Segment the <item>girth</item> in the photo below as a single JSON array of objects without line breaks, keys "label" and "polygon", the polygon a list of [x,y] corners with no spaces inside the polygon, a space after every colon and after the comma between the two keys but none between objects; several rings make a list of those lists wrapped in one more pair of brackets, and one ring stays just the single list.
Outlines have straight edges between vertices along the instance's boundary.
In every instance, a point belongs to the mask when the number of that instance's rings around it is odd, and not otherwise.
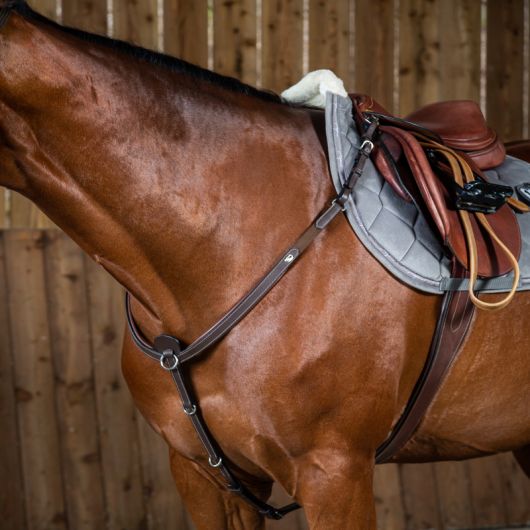
[{"label": "girth", "polygon": [[[192,392],[183,366],[199,356],[212,346],[216,344],[250,312],[297,261],[313,240],[336,218],[352,195],[355,184],[362,173],[366,162],[374,147],[374,136],[379,126],[378,117],[372,117],[362,138],[357,158],[347,181],[338,195],[327,209],[319,215],[302,235],[281,257],[263,279],[213,326],[191,344],[184,347],[177,338],[167,335],[157,336],[152,347],[143,337],[134,320],[130,304],[130,296],[126,293],[126,309],[128,326],[136,346],[148,356],[158,361],[163,369],[171,374],[183,403],[183,411],[190,419],[207,454],[210,466],[219,470],[226,482],[227,489],[237,494],[263,515],[272,519],[280,519],[288,513],[301,507],[296,502],[277,509],[255,496],[230,470],[222,451],[210,433],[201,413],[199,405]],[[448,291],[444,296],[438,322],[424,367],[405,409],[386,441],[376,450],[376,463],[388,461],[410,438],[419,425],[459,350],[470,327],[475,310],[466,291]],[[466,271],[455,262],[454,277],[465,277]]]}]

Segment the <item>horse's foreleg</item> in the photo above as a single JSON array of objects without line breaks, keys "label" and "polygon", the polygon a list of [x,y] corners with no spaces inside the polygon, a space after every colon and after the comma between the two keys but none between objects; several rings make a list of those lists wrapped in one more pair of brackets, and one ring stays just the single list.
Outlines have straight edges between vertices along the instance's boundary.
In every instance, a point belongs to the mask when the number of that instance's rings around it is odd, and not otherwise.
[{"label": "horse's foreleg", "polygon": [[264,518],[233,493],[226,491],[196,463],[181,456],[173,449],[170,456],[172,473],[178,490],[191,517],[198,530],[264,530],[265,526]]},{"label": "horse's foreleg", "polygon": [[375,509],[373,493],[373,475],[374,467],[372,459],[366,458],[344,460],[344,455],[334,460],[332,456],[324,459],[312,457],[311,462],[303,467],[298,485],[297,497],[303,506],[311,530],[376,530]]}]

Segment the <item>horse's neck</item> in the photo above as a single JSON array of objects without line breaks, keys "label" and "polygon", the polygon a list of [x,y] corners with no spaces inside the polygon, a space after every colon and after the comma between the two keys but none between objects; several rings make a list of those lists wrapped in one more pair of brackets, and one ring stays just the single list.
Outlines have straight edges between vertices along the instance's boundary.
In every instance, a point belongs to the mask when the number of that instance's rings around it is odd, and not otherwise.
[{"label": "horse's neck", "polygon": [[[192,335],[201,329],[191,329],[188,323],[194,320],[200,328],[214,319],[248,289],[280,251],[302,230],[322,203],[326,185],[316,184],[310,173],[322,174],[325,166],[310,121],[301,115],[242,95],[225,91],[181,74],[170,73],[109,50],[98,49],[54,34],[54,30],[37,28],[17,16],[5,38],[4,77],[0,76],[2,103],[0,123],[8,141],[4,184],[24,192],[79,244],[125,286],[173,332]],[[27,39],[14,34],[16,30],[30,34]],[[40,48],[31,44],[38,38]]]}]

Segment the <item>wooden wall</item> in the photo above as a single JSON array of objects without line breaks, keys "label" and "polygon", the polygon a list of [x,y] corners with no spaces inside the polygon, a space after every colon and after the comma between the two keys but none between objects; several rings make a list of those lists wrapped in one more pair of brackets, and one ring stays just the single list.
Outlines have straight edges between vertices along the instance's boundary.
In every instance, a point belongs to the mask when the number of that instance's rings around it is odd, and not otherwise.
[{"label": "wooden wall", "polygon": [[[529,83],[527,78],[530,40],[528,36],[528,0],[28,0],[34,8],[67,24],[129,40],[146,47],[155,48],[254,84],[280,91],[298,80],[308,69],[331,68],[342,78],[350,91],[370,93],[389,109],[403,115],[420,105],[436,100],[470,98],[481,102],[490,122],[506,141],[527,136],[529,127]],[[15,194],[0,190],[0,227],[49,227],[50,221],[27,201]]]},{"label": "wooden wall", "polygon": [[[0,459],[0,528],[8,530],[39,529],[192,529],[177,498],[168,471],[166,449],[135,412],[119,367],[119,345],[123,328],[121,290],[58,232],[26,229],[48,227],[50,222],[21,196],[0,190],[0,227],[13,229],[2,232],[0,243],[0,413],[2,432]],[[402,115],[421,104],[443,98],[472,98],[481,102],[490,122],[506,140],[528,135],[528,53],[529,0],[114,0],[109,18],[106,0],[64,0],[60,7],[55,0],[29,0],[35,9],[75,26],[120,37],[153,48],[163,47],[167,52],[255,84],[279,91],[298,80],[307,69],[332,68],[344,79],[349,90],[370,93],[390,109]],[[380,529],[472,528],[530,522],[530,487],[508,454],[469,462],[379,467],[376,473],[376,497]],[[294,515],[270,528],[300,530],[306,527],[302,515]]]},{"label": "wooden wall", "polygon": [[[0,232],[0,423],[2,427],[0,458],[0,529],[9,530],[193,530],[178,497],[169,472],[167,448],[135,410],[121,373],[120,350],[124,321],[122,289],[101,269],[84,255],[73,242],[57,230],[14,229]],[[376,468],[375,488],[380,530],[408,530],[458,528],[464,529],[530,522],[530,482],[517,467],[511,454],[477,460],[419,465],[384,465]],[[298,513],[270,526],[270,530],[306,530],[303,513]],[[280,502],[288,500],[277,491],[275,501]]]}]

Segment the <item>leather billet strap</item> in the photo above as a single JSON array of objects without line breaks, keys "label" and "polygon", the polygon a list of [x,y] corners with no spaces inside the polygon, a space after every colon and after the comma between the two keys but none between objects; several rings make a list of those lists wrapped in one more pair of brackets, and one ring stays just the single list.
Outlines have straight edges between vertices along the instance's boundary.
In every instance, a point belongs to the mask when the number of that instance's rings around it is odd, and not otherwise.
[{"label": "leather billet strap", "polygon": [[153,347],[148,343],[135,323],[131,310],[130,295],[126,292],[126,313],[129,330],[136,346],[148,356],[159,361],[163,369],[171,373],[181,399],[184,413],[189,417],[207,453],[210,466],[218,469],[225,480],[227,489],[237,494],[267,518],[280,519],[286,514],[301,507],[296,502],[277,509],[259,499],[234,476],[226,465],[223,454],[210,433],[201,414],[198,403],[194,398],[183,370],[183,365],[202,354],[210,347],[217,343],[245,317],[267,294],[294,264],[317,236],[343,211],[345,205],[350,198],[357,180],[361,176],[374,145],[372,140],[378,127],[378,121],[374,120],[368,124],[366,132],[362,138],[356,161],[348,178],[340,193],[326,210],[322,212],[288,250],[281,257],[257,285],[208,330],[192,343],[183,349],[179,340],[169,335],[162,335],[156,338]]},{"label": "leather billet strap", "polygon": [[[400,450],[413,435],[427,411],[461,348],[471,324],[475,311],[475,306],[472,302],[468,291],[448,291],[444,295],[440,314],[425,364],[404,411],[387,439],[376,451],[376,463],[382,463],[388,460]],[[459,266],[455,264],[456,272],[455,277],[464,277],[464,270]]]}]

